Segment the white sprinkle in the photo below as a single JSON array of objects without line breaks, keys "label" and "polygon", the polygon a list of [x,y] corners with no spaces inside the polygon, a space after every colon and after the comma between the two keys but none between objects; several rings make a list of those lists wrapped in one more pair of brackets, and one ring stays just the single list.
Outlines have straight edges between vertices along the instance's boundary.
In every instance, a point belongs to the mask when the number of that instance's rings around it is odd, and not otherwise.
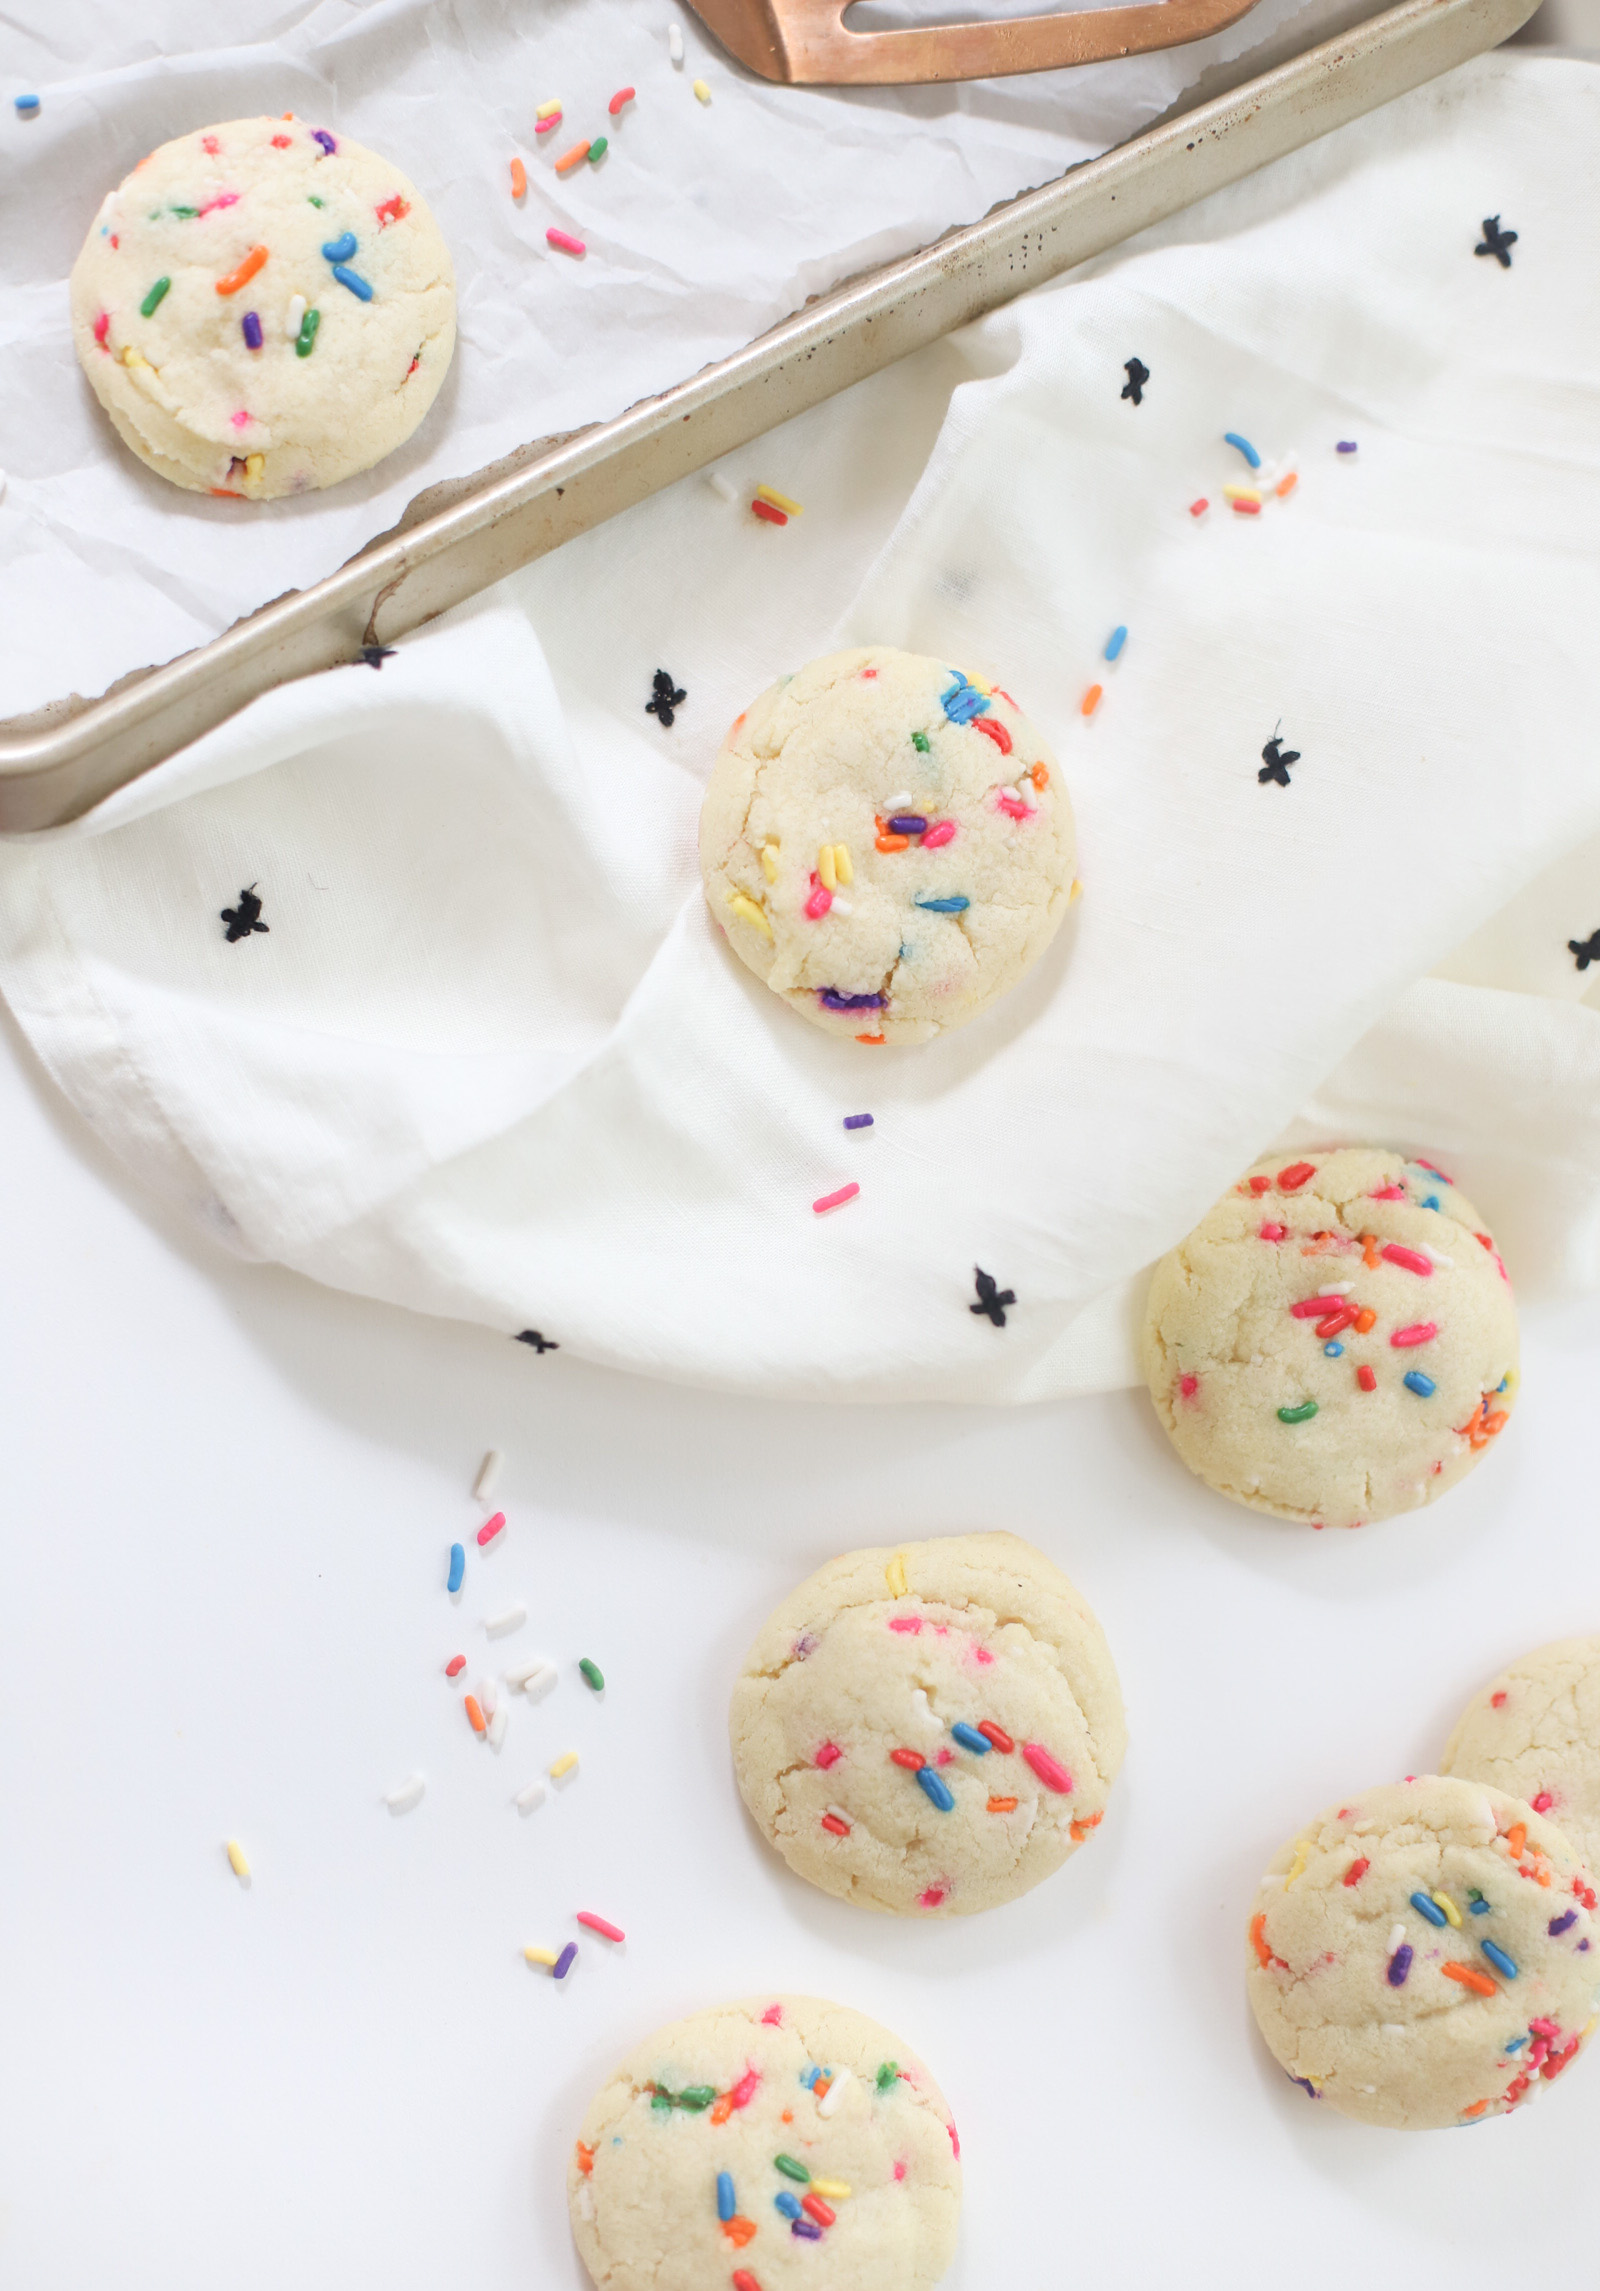
[{"label": "white sprinkle", "polygon": [[825,1806],[825,1812],[849,1826],[853,1826],[852,1818],[846,1809],[831,1803]]},{"label": "white sprinkle", "polygon": [[740,500],[739,490],[720,468],[712,467],[703,472],[704,481],[725,503],[734,504]]},{"label": "white sprinkle", "polygon": [[831,2118],[838,2108],[846,2087],[852,2080],[852,2072],[845,2068],[837,2071],[827,2091],[818,2103],[818,2115],[823,2118]]},{"label": "white sprinkle", "polygon": [[503,1706],[498,1709],[490,1720],[487,1730],[487,1737],[491,1747],[498,1750],[504,1738],[508,1722],[508,1709]]},{"label": "white sprinkle", "polygon": [[1263,1876],[1260,1882],[1262,1888],[1281,1887],[1285,1884],[1285,1873],[1268,1873]]},{"label": "white sprinkle", "polygon": [[1395,1924],[1391,1930],[1388,1940],[1386,1953],[1392,1955],[1406,1939],[1407,1929],[1403,1922]]},{"label": "white sprinkle", "polygon": [[407,1782],[385,1793],[383,1801],[393,1815],[401,1815],[410,1811],[421,1801],[425,1790],[425,1777],[419,1772],[413,1774]]},{"label": "white sprinkle", "polygon": [[1363,2093],[1370,2094],[1375,2094],[1377,2088],[1372,2085],[1368,2085],[1359,2088]]},{"label": "white sprinkle", "polygon": [[1454,1258],[1424,1242],[1422,1246],[1422,1251],[1434,1264],[1446,1267],[1453,1268],[1455,1264]]},{"label": "white sprinkle", "polygon": [[513,1688],[520,1687],[530,1699],[539,1699],[551,1689],[559,1677],[555,1667],[543,1658],[538,1658],[507,1672],[507,1684]]},{"label": "white sprinkle", "polygon": [[286,334],[292,341],[298,337],[307,307],[306,298],[302,295],[296,294],[290,300],[287,311],[285,325]]},{"label": "white sprinkle", "polygon": [[520,1815],[525,1816],[544,1802],[547,1794],[546,1784],[542,1781],[536,1780],[517,1794],[514,1801]]},{"label": "white sprinkle", "polygon": [[579,2205],[580,2217],[586,2222],[591,2222],[594,2217],[594,2200],[589,2178],[584,2178],[581,2183],[579,2194]]},{"label": "white sprinkle", "polygon": [[526,1621],[527,1611],[525,1605],[520,1602],[494,1616],[485,1619],[484,1628],[489,1637],[498,1637],[519,1629]]},{"label": "white sprinkle", "polygon": [[503,1460],[500,1450],[489,1449],[485,1454],[472,1490],[473,1498],[481,1502],[488,1497],[499,1475]]},{"label": "white sprinkle", "polygon": [[848,918],[853,916],[854,908],[852,903],[836,895],[832,899],[832,912]]},{"label": "white sprinkle", "polygon": [[1353,1292],[1356,1286],[1354,1281],[1335,1284],[1325,1284],[1320,1293],[1330,1295],[1347,1295]]},{"label": "white sprinkle", "polygon": [[916,1714],[933,1733],[943,1735],[944,1729],[941,1722],[931,1710],[926,1691],[918,1687],[913,1693],[912,1699],[916,1707]]},{"label": "white sprinkle", "polygon": [[883,808],[885,817],[899,813],[907,812],[912,802],[912,793],[908,790],[886,799]]},{"label": "white sprinkle", "polygon": [[1030,811],[1037,808],[1031,784],[1020,780],[1012,791],[1016,800],[1022,803]]},{"label": "white sprinkle", "polygon": [[681,29],[675,22],[668,26],[668,39],[669,57],[674,66],[681,66],[684,60],[684,45]]},{"label": "white sprinkle", "polygon": [[487,1677],[479,1681],[475,1691],[481,1710],[486,1718],[492,1717],[497,1707],[498,1697],[494,1681]]},{"label": "white sprinkle", "polygon": [[1408,2033],[1404,2024],[1381,2024],[1382,2033],[1388,2036],[1395,2037],[1403,2037]]}]

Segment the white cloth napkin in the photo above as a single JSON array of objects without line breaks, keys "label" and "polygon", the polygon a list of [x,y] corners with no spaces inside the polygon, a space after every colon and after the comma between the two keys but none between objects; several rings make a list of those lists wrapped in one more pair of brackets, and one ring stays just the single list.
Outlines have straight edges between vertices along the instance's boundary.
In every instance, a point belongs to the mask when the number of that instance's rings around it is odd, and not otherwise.
[{"label": "white cloth napkin", "polygon": [[[733,466],[800,498],[805,516],[775,532],[695,479],[588,536],[402,647],[395,658],[282,689],[69,832],[0,850],[0,988],[58,1083],[149,1184],[182,1201],[230,1248],[416,1308],[541,1334],[588,1358],[729,1388],[850,1398],[1030,1399],[1127,1380],[1138,1276],[1273,1137],[1371,1137],[1435,1157],[1479,1200],[1522,1281],[1568,1289],[1600,1283],[1600,960],[1583,972],[1566,944],[1600,927],[1600,781],[1590,753],[1598,653],[1600,68],[1499,55],[1409,97],[763,440]],[[837,643],[897,642],[1002,680],[1053,738],[1079,814],[1085,895],[1037,971],[980,1022],[927,1048],[875,1052],[800,1024],[734,961],[702,907],[694,851],[699,791],[724,725],[772,676]],[[1220,491],[1248,475],[1224,430],[1301,459],[1299,488],[1247,518]],[[226,944],[218,911],[255,883],[270,931]],[[1018,1295],[1004,1330],[969,1312],[976,1264]],[[690,694],[670,731],[643,710],[658,665]],[[1472,253],[1482,215],[1519,231],[1511,270]],[[1292,786],[1258,782],[1262,745],[1281,726]],[[810,1203],[853,1178],[860,1197],[824,1217]],[[1140,407],[1119,395],[1132,356],[1150,371]],[[1100,657],[1115,624],[1131,632],[1114,668]]]}]

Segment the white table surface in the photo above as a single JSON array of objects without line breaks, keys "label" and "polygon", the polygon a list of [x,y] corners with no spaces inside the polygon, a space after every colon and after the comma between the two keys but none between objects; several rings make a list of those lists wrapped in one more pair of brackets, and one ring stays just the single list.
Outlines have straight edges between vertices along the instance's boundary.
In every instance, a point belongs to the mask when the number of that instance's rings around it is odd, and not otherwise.
[{"label": "white table surface", "polygon": [[[1304,2099],[1256,2042],[1243,1991],[1244,1915],[1265,1857],[1306,1817],[1339,1795],[1430,1763],[1466,1695],[1507,1656],[1600,1619],[1593,1456],[1600,1313],[1525,1309],[1526,1395],[1502,1452],[1428,1516],[1350,1535],[1301,1532],[1238,1512],[1187,1478],[1137,1393],[1019,1412],[761,1406],[623,1380],[470,1328],[430,1323],[226,1259],[131,1196],[100,1144],[57,1105],[8,1026],[0,1034],[0,1241],[5,1480],[0,1662],[0,2283],[40,2291],[582,2283],[564,2220],[563,2162],[590,2087],[652,2025],[724,1996],[772,1987],[834,1995],[880,2018],[928,2057],[963,2133],[967,2202],[951,2291],[1085,2284],[1328,2287],[1591,2280],[1600,2069],[1583,2067],[1529,2111],[1461,2137],[1368,2131]],[[768,1606],[800,1575],[842,1548],[980,1525],[1015,1527],[1068,1567],[1107,1625],[1128,1701],[1133,1744],[1102,1832],[1027,1900],[974,1920],[916,1927],[849,1910],[794,1881],[747,1824],[730,1779],[723,1715],[733,1669]],[[519,1597],[531,1618],[496,1654],[547,1651],[564,1675],[537,1708],[517,1699],[499,1756],[474,1741],[441,1665],[457,1649],[486,1669],[482,1614]],[[627,1927],[625,1949],[586,1941],[563,1988],[523,1963],[522,1944],[573,1937],[579,1907]],[[487,1446],[505,1450],[503,1548],[479,1560],[470,1485]],[[523,1820],[510,1796],[565,1746],[583,1754],[576,1780]],[[459,1607],[442,1589],[448,1544],[464,1535],[474,1558]],[[378,1795],[420,1765],[424,1804],[396,1820]],[[575,1675],[582,1653],[606,1670],[603,1703]],[[226,1866],[229,1834],[254,1865],[247,1891]]]}]

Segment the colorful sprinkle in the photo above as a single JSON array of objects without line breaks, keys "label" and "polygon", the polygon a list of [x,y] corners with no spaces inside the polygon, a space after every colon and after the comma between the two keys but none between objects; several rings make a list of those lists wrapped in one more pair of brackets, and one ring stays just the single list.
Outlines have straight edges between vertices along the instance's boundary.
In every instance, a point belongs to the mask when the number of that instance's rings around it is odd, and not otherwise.
[{"label": "colorful sprinkle", "polygon": [[[731,2279],[732,2291],[761,2291],[761,2287],[756,2277],[746,2269],[739,2269],[734,2271]],[[681,33],[675,24],[668,29],[677,37],[681,48]]]},{"label": "colorful sprinkle", "polygon": [[1392,1334],[1390,1340],[1391,1347],[1398,1349],[1413,1348],[1429,1342],[1437,1335],[1437,1324],[1430,1322],[1411,1325]]},{"label": "colorful sprinkle", "polygon": [[770,938],[774,935],[769,919],[757,903],[743,893],[731,894],[729,903],[731,911],[757,926]]},{"label": "colorful sprinkle", "polygon": [[1430,1276],[1433,1268],[1430,1258],[1415,1250],[1391,1243],[1382,1247],[1380,1254],[1383,1259],[1423,1277]]},{"label": "colorful sprinkle", "polygon": [[253,351],[260,350],[263,342],[263,331],[259,315],[255,311],[246,312],[241,322],[243,337],[247,347]]},{"label": "colorful sprinkle", "polygon": [[1496,1985],[1489,1977],[1473,1967],[1452,1960],[1441,1965],[1440,1970],[1443,1975],[1477,1994],[1492,1997],[1499,1993]]},{"label": "colorful sprinkle", "polygon": [[1335,449],[1338,454],[1347,455],[1355,453],[1358,449],[1357,441],[1338,441]]},{"label": "colorful sprinkle", "polygon": [[497,1510],[477,1533],[476,1541],[480,1548],[484,1547],[505,1528],[506,1520],[504,1513]]},{"label": "colorful sprinkle", "polygon": [[552,1779],[559,1779],[578,1766],[578,1752],[569,1750],[558,1757],[547,1770]]},{"label": "colorful sprinkle", "polygon": [[1189,514],[1196,519],[1206,512],[1209,507],[1209,500],[1205,497],[1199,497],[1189,505]]},{"label": "colorful sprinkle", "polygon": [[163,276],[154,283],[140,304],[141,315],[147,318],[151,317],[170,289],[171,283],[170,277]]},{"label": "colorful sprinkle", "polygon": [[873,1126],[874,1118],[870,1113],[849,1116],[844,1118],[843,1125],[848,1131]]},{"label": "colorful sprinkle", "polygon": [[992,1796],[988,1799],[986,1810],[990,1813],[1003,1813],[1015,1810],[1019,1801],[1013,1796]]},{"label": "colorful sprinkle", "polygon": [[783,512],[788,516],[799,516],[803,514],[803,506],[770,486],[763,484],[756,486],[756,496]]},{"label": "colorful sprinkle", "polygon": [[527,185],[526,167],[520,157],[514,157],[510,163],[510,173],[512,194],[513,198],[520,201],[526,195]]},{"label": "colorful sprinkle", "polygon": [[842,1816],[834,1814],[831,1810],[821,1817],[820,1826],[833,1835],[843,1837],[851,1834],[850,1825]]},{"label": "colorful sprinkle", "polygon": [[913,902],[919,909],[942,914],[960,914],[970,907],[970,900],[965,895],[954,895],[949,897],[926,899],[919,898]]},{"label": "colorful sprinkle", "polygon": [[1298,472],[1290,471],[1281,478],[1274,488],[1275,494],[1281,499],[1286,499],[1298,484]]},{"label": "colorful sprinkle", "polygon": [[222,296],[229,296],[238,291],[261,270],[269,258],[269,250],[262,244],[252,248],[235,270],[215,282],[215,291]]},{"label": "colorful sprinkle", "polygon": [[753,513],[763,521],[780,526],[785,526],[789,520],[787,514],[761,498],[756,497],[751,500],[750,507]]},{"label": "colorful sprinkle", "polygon": [[319,129],[311,131],[311,139],[320,145],[326,155],[336,155],[338,148],[337,140],[329,131]]},{"label": "colorful sprinkle", "polygon": [[1002,1755],[1012,1754],[1015,1746],[1012,1738],[993,1721],[979,1721],[978,1730]]},{"label": "colorful sprinkle", "polygon": [[1432,1894],[1433,1901],[1441,1909],[1448,1924],[1457,1929],[1461,1929],[1462,1921],[1459,1910],[1451,1897],[1441,1890],[1435,1889]]},{"label": "colorful sprinkle", "polygon": [[592,1690],[598,1693],[603,1691],[605,1686],[604,1676],[598,1665],[588,1657],[580,1659],[579,1667],[581,1674]]},{"label": "colorful sprinkle", "polygon": [[[826,2088],[818,2092],[818,2116],[829,2120],[837,2111],[842,2101],[845,2090],[853,2080],[853,2073],[845,2067],[833,2072],[827,2083]],[[831,2214],[822,2224],[832,2224]],[[821,2217],[821,2212],[815,2212],[814,2216]]]},{"label": "colorful sprinkle", "polygon": [[464,1548],[460,1543],[453,1543],[450,1549],[449,1571],[447,1579],[447,1591],[452,1594],[460,1589],[464,1578],[466,1554]]},{"label": "colorful sprinkle", "polygon": [[1103,688],[1098,682],[1090,686],[1084,695],[1081,705],[1081,714],[1086,718],[1093,714],[1102,696]]},{"label": "colorful sprinkle", "polygon": [[1027,1763],[1046,1786],[1059,1794],[1070,1794],[1074,1787],[1071,1775],[1042,1744],[1024,1743],[1022,1753]]},{"label": "colorful sprinkle", "polygon": [[1261,506],[1259,497],[1233,496],[1230,505],[1235,513],[1250,516],[1260,516]]},{"label": "colorful sprinkle", "polygon": [[922,849],[927,850],[941,847],[953,839],[957,831],[955,821],[943,820],[928,829],[922,839]]},{"label": "colorful sprinkle", "polygon": [[546,231],[547,242],[553,247],[577,257],[586,255],[586,244],[581,240],[563,231],[552,227]]},{"label": "colorful sprinkle", "polygon": [[249,1864],[242,1847],[236,1840],[231,1839],[226,1842],[227,1857],[233,1874],[242,1880],[248,1880],[251,1873]]},{"label": "colorful sprinkle", "polygon": [[1128,633],[1127,625],[1119,625],[1112,633],[1105,647],[1103,657],[1108,662],[1116,662],[1125,644]]},{"label": "colorful sprinkle", "polygon": [[296,355],[304,359],[311,355],[320,323],[320,312],[315,308],[308,308],[303,315],[295,345]]},{"label": "colorful sprinkle", "polygon": [[702,78],[697,78],[693,83],[693,91],[698,100],[703,104],[709,105],[712,99],[711,90],[707,82]]},{"label": "colorful sprinkle", "polygon": [[1292,1318],[1320,1320],[1331,1313],[1345,1309],[1345,1299],[1340,1294],[1320,1294],[1313,1297],[1298,1301],[1289,1308]]},{"label": "colorful sprinkle", "polygon": [[942,1774],[937,1773],[932,1766],[922,1764],[915,1768],[917,1780],[942,1814],[952,1813],[955,1806],[955,1801]]},{"label": "colorful sprinkle", "polygon": [[332,265],[332,276],[363,303],[373,300],[374,292],[371,284],[341,261]]},{"label": "colorful sprinkle", "polygon": [[860,1188],[858,1182],[852,1181],[837,1190],[814,1201],[812,1205],[814,1213],[821,1214],[839,1206],[858,1195]]},{"label": "colorful sprinkle", "polygon": [[1555,1937],[1568,1930],[1576,1921],[1577,1913],[1574,1909],[1548,1922],[1547,1931],[1550,1936]]},{"label": "colorful sprinkle", "polygon": [[1354,1887],[1367,1872],[1370,1866],[1370,1860],[1366,1857],[1361,1857],[1351,1863],[1342,1880],[1343,1886]]},{"label": "colorful sprinkle", "polygon": [[334,264],[346,262],[357,250],[358,242],[354,233],[347,230],[336,238],[322,245],[321,252],[324,258]]},{"label": "colorful sprinkle", "polygon": [[29,93],[16,96],[13,100],[15,109],[19,117],[30,118],[39,114],[41,102],[39,95]]},{"label": "colorful sprinkle", "polygon": [[445,1665],[445,1675],[452,1679],[457,1676],[465,1666],[466,1657],[458,1653]]},{"label": "colorful sprinkle", "polygon": [[1369,1366],[1363,1365],[1357,1368],[1357,1380],[1360,1387],[1363,1391],[1370,1392],[1376,1389],[1377,1381],[1376,1372]]},{"label": "colorful sprinkle", "polygon": [[987,1755],[992,1746],[987,1737],[965,1722],[955,1722],[951,1728],[952,1737],[965,1748],[977,1754]]},{"label": "colorful sprinkle", "polygon": [[843,1012],[881,1008],[885,999],[881,993],[842,994],[836,989],[830,988],[819,991],[819,1002],[823,1008]]},{"label": "colorful sprinkle", "polygon": [[1436,1382],[1420,1371],[1414,1370],[1408,1372],[1403,1379],[1405,1386],[1418,1396],[1431,1397],[1436,1390]]},{"label": "colorful sprinkle", "polygon": [[887,1587],[892,1597],[902,1597],[906,1595],[909,1587],[904,1555],[897,1552],[885,1568],[885,1578]]},{"label": "colorful sprinkle", "polygon": [[811,2175],[807,2167],[796,2159],[784,2153],[780,2153],[774,2157],[774,2167],[786,2177],[800,2184],[809,2185]]},{"label": "colorful sprinkle", "polygon": [[[609,1941],[620,1943],[625,1940],[625,1931],[592,1912],[578,1912],[575,1921]],[[713,2095],[708,2095],[707,2105]]]},{"label": "colorful sprinkle", "polygon": [[1331,1357],[1341,1357],[1344,1351],[1343,1345],[1336,1341],[1331,1341],[1324,1344],[1323,1349],[1326,1356]]},{"label": "colorful sprinkle", "polygon": [[487,1732],[487,1719],[476,1696],[469,1693],[464,1698],[465,1711],[474,1732],[481,1736]]},{"label": "colorful sprinkle", "polygon": [[982,716],[973,720],[972,728],[987,737],[1005,754],[1012,753],[1013,743],[1007,729],[995,716]]},{"label": "colorful sprinkle", "polygon": [[1261,468],[1261,456],[1251,443],[1239,433],[1224,433],[1224,442],[1236,448],[1253,470]]},{"label": "colorful sprinkle", "polygon": [[558,1981],[565,1979],[577,1955],[577,1944],[569,1941],[559,1954],[552,1969],[552,1978]]},{"label": "colorful sprinkle", "polygon": [[791,2235],[806,2240],[821,2240],[823,2230],[814,2222],[804,2218],[797,2218],[791,2221]]},{"label": "colorful sprinkle", "polygon": [[1442,1928],[1447,1922],[1445,1912],[1430,1895],[1419,1890],[1410,1894],[1410,1903],[1430,1924]]},{"label": "colorful sprinkle", "polygon": [[567,149],[555,162],[555,169],[558,174],[567,172],[583,161],[588,156],[591,146],[588,140],[583,140]]},{"label": "colorful sprinkle", "polygon": [[[557,1961],[557,1952],[534,1944],[524,1947],[523,1955],[528,1963],[549,1968],[553,1968]],[[592,2151],[589,2151],[589,2169],[592,2170]],[[584,2171],[584,2166],[580,2161],[580,2171]]]},{"label": "colorful sprinkle", "polygon": [[624,106],[635,99],[635,89],[630,85],[619,90],[610,100],[608,107],[609,114],[613,117],[619,116]]},{"label": "colorful sprinkle", "polygon": [[1516,1963],[1506,1951],[1493,1941],[1485,1939],[1480,1945],[1483,1954],[1503,1977],[1509,1980],[1518,1978],[1519,1969]]},{"label": "colorful sprinkle", "polygon": [[814,2189],[802,2201],[802,2208],[821,2227],[825,2228],[834,2225],[837,2215],[825,2201],[815,2194]]},{"label": "colorful sprinkle", "polygon": [[718,2172],[716,2185],[717,2197],[717,2209],[719,2220],[726,2223],[736,2216],[736,2201],[734,2181],[730,2173],[724,2170]]},{"label": "colorful sprinkle", "polygon": [[1278,1418],[1283,1423],[1292,1425],[1311,1420],[1318,1412],[1318,1404],[1313,1400],[1309,1400],[1292,1407],[1280,1407],[1277,1411]]},{"label": "colorful sprinkle", "polygon": [[1413,1947],[1407,1943],[1395,1950],[1388,1963],[1386,1977],[1389,1985],[1397,1988],[1404,1984],[1412,1964],[1414,1955]]},{"label": "colorful sprinkle", "polygon": [[536,121],[535,130],[536,137],[551,132],[560,124],[563,115],[559,107]]},{"label": "colorful sprinkle", "polygon": [[588,148],[587,157],[591,165],[597,165],[604,157],[609,147],[608,138],[602,135],[592,140]]},{"label": "colorful sprinkle", "polygon": [[515,1795],[514,1802],[520,1815],[526,1816],[544,1802],[547,1793],[544,1783],[536,1780]]}]

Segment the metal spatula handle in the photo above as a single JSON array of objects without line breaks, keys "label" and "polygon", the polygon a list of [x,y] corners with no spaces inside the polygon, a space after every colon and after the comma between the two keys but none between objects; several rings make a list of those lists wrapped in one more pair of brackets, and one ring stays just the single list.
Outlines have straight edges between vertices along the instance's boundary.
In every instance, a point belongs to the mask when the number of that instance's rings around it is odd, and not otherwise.
[{"label": "metal spatula handle", "polygon": [[850,31],[843,22],[849,0],[689,0],[689,5],[719,41],[745,66],[768,80],[793,84],[911,84],[1019,74],[1144,52],[1196,40],[1236,22],[1256,0],[1144,0],[1142,4],[1014,18],[1010,20],[867,32]]}]

